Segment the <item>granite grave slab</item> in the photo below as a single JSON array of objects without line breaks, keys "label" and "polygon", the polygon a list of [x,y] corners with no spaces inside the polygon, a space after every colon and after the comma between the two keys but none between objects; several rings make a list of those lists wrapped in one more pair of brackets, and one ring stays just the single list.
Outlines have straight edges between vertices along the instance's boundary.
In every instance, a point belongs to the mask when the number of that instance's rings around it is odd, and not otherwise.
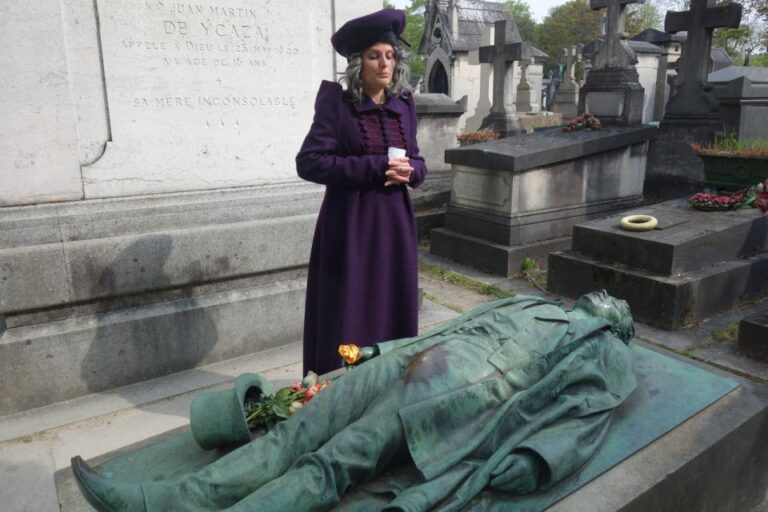
[{"label": "granite grave slab", "polygon": [[[662,328],[675,329],[689,326],[738,304],[768,293],[768,217],[762,216],[753,208],[724,212],[702,212],[689,209],[685,200],[673,200],[583,224],[574,227],[572,251],[549,254],[548,288],[555,293],[575,298],[588,290],[604,288],[610,293],[628,301],[636,319]],[[643,232],[622,231],[619,226],[620,217],[631,214],[645,214],[655,216],[660,222],[656,230]]]}]

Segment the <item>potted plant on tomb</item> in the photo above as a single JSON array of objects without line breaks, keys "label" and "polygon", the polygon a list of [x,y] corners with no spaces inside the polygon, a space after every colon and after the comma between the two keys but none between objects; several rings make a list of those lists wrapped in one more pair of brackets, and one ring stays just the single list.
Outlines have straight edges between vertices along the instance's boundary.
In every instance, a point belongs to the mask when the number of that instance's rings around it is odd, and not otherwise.
[{"label": "potted plant on tomb", "polygon": [[752,186],[768,178],[768,140],[762,139],[739,140],[735,135],[717,136],[714,143],[706,146],[697,144],[692,145],[693,150],[702,160],[704,164],[705,181],[708,185],[724,189],[735,190]]}]

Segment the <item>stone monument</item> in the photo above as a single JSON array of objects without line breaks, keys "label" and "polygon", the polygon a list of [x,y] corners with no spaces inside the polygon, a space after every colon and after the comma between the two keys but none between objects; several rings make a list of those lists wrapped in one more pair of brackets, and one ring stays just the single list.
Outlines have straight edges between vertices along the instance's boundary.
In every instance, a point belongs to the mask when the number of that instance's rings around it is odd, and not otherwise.
[{"label": "stone monument", "polygon": [[714,29],[720,27],[739,27],[742,9],[740,4],[735,3],[715,7],[715,0],[692,0],[690,12],[668,12],[665,19],[665,31],[672,33],[687,31],[687,38],[677,67],[678,73],[674,89],[666,109],[659,134],[649,154],[648,173],[651,188],[663,193],[669,193],[679,189],[681,193],[688,193],[691,186],[696,187],[704,180],[703,165],[690,148],[692,143],[706,144],[712,141],[714,135],[723,129],[718,113],[718,102],[707,82],[712,37]]},{"label": "stone monument", "polygon": [[295,342],[301,338],[306,263],[322,188],[297,180],[293,159],[312,120],[314,93],[322,79],[334,79],[344,63],[336,60],[328,39],[345,20],[382,8],[374,0],[318,2],[270,0],[193,3],[45,0],[3,6],[0,27],[4,50],[0,56],[0,142],[0,384],[0,416]]},{"label": "stone monument", "polygon": [[[526,69],[535,57],[544,55],[527,43],[523,42],[513,19],[497,21],[494,26],[494,45],[479,48],[479,63],[493,63],[493,101],[489,115],[483,119],[480,128],[492,128],[504,136],[523,131],[519,116],[515,114],[517,104],[512,95],[520,89],[521,85],[513,89],[510,83],[516,62],[524,62]],[[525,78],[521,77],[522,88],[524,95],[528,90],[527,101],[522,100],[523,107],[527,113],[532,110],[531,103],[530,86]]]},{"label": "stone monument", "polygon": [[531,84],[528,80],[528,70],[532,64],[535,64],[535,60],[532,56],[529,61],[521,61],[520,65],[521,69],[520,79],[517,88],[517,93],[515,103],[515,108],[516,112],[524,113],[533,111],[534,96],[534,92]]},{"label": "stone monument", "polygon": [[731,66],[710,74],[708,80],[714,89],[714,93],[720,104],[720,115],[725,133],[734,134],[741,140],[750,139],[768,139],[768,72],[768,68],[741,66]]},{"label": "stone monument", "polygon": [[579,97],[579,86],[576,81],[575,72],[575,66],[579,56],[576,46],[563,49],[563,60],[565,67],[562,81],[556,93],[552,107],[552,111],[561,113],[564,118],[573,118],[578,115]]},{"label": "stone monument", "polygon": [[[714,214],[690,209],[685,199],[677,199],[574,226],[571,251],[549,254],[547,289],[559,295],[578,297],[583,289],[603,288],[613,295],[623,297],[631,306],[634,317],[641,321],[666,329],[677,329],[689,327],[739,304],[754,300],[768,293],[768,216],[756,214],[754,209],[741,209]],[[657,217],[659,223],[656,229],[640,232],[622,230],[618,224],[622,217],[635,213]]]},{"label": "stone monument", "polygon": [[737,28],[740,24],[742,8],[738,3],[715,7],[715,0],[691,0],[691,11],[681,12],[668,12],[665,19],[665,31],[671,33],[687,31],[688,37],[681,56],[675,90],[667,106],[664,121],[682,120],[687,121],[694,119],[707,123],[717,123],[718,103],[711,91],[706,87],[708,59],[710,55],[713,32],[715,28]]},{"label": "stone monument", "polygon": [[627,36],[624,25],[626,5],[634,3],[644,3],[645,0],[590,0],[590,5],[593,10],[607,8],[605,38],[602,44],[593,55],[592,68],[587,77],[585,85],[581,88],[579,100],[579,112],[590,112],[606,124],[627,125],[637,124],[642,122],[644,89],[639,82],[639,75],[634,66],[638,63],[638,58],[626,42]]},{"label": "stone monument", "polygon": [[429,0],[425,3],[423,36],[416,51],[425,58],[425,70],[422,82],[422,92],[448,95],[456,102],[466,95],[468,100],[466,113],[459,120],[459,131],[469,131],[478,129],[481,121],[487,114],[490,107],[492,92],[491,79],[493,71],[491,64],[478,65],[476,57],[478,48],[492,43],[492,35],[487,35],[487,29],[492,29],[495,22],[505,18],[506,6],[502,3],[479,0],[464,2],[444,0]]},{"label": "stone monument", "polygon": [[431,230],[431,251],[435,254],[493,274],[511,276],[519,272],[523,259],[529,257],[541,260],[551,251],[569,247],[571,227],[587,219],[608,215],[615,211],[632,207],[641,203],[648,141],[657,130],[651,127],[637,126],[567,133],[558,127],[446,151],[446,161],[452,164],[454,178],[444,228]]}]

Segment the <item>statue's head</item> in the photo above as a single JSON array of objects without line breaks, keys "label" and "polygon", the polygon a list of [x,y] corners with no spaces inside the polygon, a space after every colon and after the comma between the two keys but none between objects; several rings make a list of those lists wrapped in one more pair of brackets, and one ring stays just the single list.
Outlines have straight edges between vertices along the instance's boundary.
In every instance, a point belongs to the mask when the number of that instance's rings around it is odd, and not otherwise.
[{"label": "statue's head", "polygon": [[612,331],[621,339],[626,342],[632,339],[635,333],[633,321],[629,307],[626,301],[612,297],[604,290],[584,294],[576,301],[574,309],[580,309],[589,314],[609,321],[612,327]]}]

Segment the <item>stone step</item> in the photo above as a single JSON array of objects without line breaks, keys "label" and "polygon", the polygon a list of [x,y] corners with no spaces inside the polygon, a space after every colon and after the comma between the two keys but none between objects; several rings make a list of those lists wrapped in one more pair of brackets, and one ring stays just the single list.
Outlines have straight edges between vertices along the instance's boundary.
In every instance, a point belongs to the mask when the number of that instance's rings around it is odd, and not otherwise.
[{"label": "stone step", "polygon": [[549,292],[573,298],[594,290],[605,289],[609,294],[627,301],[636,320],[666,329],[678,329],[693,325],[737,305],[760,297],[768,293],[768,252],[749,258],[729,261],[719,265],[680,275],[667,277],[617,264],[608,263],[574,252],[554,252],[549,254],[547,285]]},{"label": "stone step", "polygon": [[[121,410],[141,407],[148,404],[213,387],[229,385],[240,373],[251,372],[261,373],[283,368],[298,368],[288,378],[300,378],[302,353],[301,342],[295,341],[282,346],[215,363],[98,393],[89,394],[12,414],[0,416],[0,443],[92,418],[114,413]],[[457,316],[456,312],[425,299],[422,303],[419,319],[421,333]]]},{"label": "stone step", "polygon": [[[698,270],[727,261],[746,258],[768,250],[768,216],[760,215],[752,208],[721,212],[705,212],[689,209],[686,200],[675,200],[647,207],[637,208],[599,220],[574,226],[572,251],[604,261],[619,264],[665,276],[671,276]],[[657,229],[645,232],[624,231],[618,226],[622,217],[635,214],[653,215],[659,222]]]},{"label": "stone step", "polygon": [[740,321],[738,335],[738,349],[752,358],[764,362],[768,362],[768,308],[765,311],[751,315]]}]

